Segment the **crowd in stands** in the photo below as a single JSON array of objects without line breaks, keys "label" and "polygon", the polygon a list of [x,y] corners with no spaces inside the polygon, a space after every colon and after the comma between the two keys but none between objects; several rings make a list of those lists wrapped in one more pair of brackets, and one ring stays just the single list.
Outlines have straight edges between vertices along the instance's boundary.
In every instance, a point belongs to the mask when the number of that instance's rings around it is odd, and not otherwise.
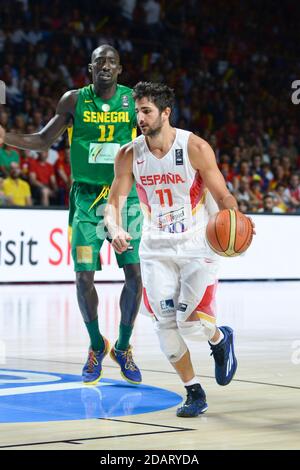
[{"label": "crowd in stands", "polygon": [[[6,104],[0,107],[0,124],[9,132],[32,133],[42,128],[53,116],[59,98],[67,90],[84,86],[91,82],[87,67],[92,50],[100,44],[109,43],[120,51],[123,70],[120,82],[130,86],[141,80],[162,81],[175,88],[177,99],[173,115],[173,125],[193,131],[208,141],[214,149],[220,169],[230,190],[238,199],[240,210],[247,212],[276,212],[287,213],[300,212],[300,134],[299,117],[300,107],[291,102],[292,82],[300,78],[300,43],[298,39],[298,27],[300,20],[300,9],[296,1],[246,0],[242,2],[235,0],[172,0],[113,0],[108,1],[44,0],[0,0],[0,78],[6,85]],[[67,205],[71,181],[68,140],[65,134],[46,152],[21,151],[4,145],[0,148],[0,205]]]}]

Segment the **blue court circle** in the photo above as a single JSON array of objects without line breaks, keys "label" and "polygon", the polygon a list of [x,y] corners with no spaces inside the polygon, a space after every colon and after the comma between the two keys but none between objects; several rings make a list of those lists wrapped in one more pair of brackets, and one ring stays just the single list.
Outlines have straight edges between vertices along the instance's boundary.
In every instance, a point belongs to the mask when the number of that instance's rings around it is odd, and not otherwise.
[{"label": "blue court circle", "polygon": [[81,381],[81,377],[76,375],[32,371],[0,369],[0,423],[43,422],[118,417],[152,412],[166,409],[177,405],[182,401],[182,397],[177,394],[161,388],[141,384],[137,386],[128,384],[127,382],[110,379],[102,379],[96,387],[84,386]]}]

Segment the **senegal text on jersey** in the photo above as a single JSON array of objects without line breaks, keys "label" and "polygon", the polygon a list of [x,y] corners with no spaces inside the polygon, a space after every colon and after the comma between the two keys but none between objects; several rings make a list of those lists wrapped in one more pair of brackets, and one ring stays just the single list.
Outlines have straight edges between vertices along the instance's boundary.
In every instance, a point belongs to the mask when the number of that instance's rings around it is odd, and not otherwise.
[{"label": "senegal text on jersey", "polygon": [[114,112],[104,112],[84,111],[83,116],[84,114],[83,121],[84,122],[88,122],[99,123],[97,122],[106,123],[128,123],[130,122],[129,113],[128,111]]}]

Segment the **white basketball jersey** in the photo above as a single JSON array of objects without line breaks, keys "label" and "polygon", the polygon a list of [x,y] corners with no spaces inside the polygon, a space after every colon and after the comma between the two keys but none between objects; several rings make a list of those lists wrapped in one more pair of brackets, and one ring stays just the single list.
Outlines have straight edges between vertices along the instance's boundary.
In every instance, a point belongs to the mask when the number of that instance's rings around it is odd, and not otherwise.
[{"label": "white basketball jersey", "polygon": [[191,133],[180,129],[176,129],[176,136],[172,146],[167,154],[162,158],[158,158],[150,152],[145,137],[141,135],[133,141],[133,173],[135,177],[137,190],[144,216],[143,233],[151,231],[151,236],[159,235],[159,237],[176,239],[178,235],[187,235],[196,230],[204,230],[211,212],[219,210],[210,196],[211,211],[205,203],[208,193],[200,174],[191,165],[188,154],[188,140]]}]

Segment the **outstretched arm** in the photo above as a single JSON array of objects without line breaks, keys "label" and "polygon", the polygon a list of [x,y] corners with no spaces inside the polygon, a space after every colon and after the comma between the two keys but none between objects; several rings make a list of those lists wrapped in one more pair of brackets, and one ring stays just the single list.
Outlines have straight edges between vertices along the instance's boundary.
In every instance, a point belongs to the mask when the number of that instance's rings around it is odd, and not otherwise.
[{"label": "outstretched arm", "polygon": [[133,154],[131,142],[129,143],[120,149],[120,150],[116,157],[114,170],[115,176],[110,191],[108,202],[105,209],[105,223],[111,236],[114,249],[119,253],[127,250],[129,245],[128,241],[132,238],[122,227],[122,219],[121,212],[132,186],[134,179],[132,171]]},{"label": "outstretched arm", "polygon": [[4,129],[0,126],[0,144],[4,143],[21,149],[41,151],[47,150],[70,125],[75,112],[76,103],[77,103],[78,90],[73,90],[64,94],[58,103],[55,116],[49,121],[45,127],[38,132],[33,134],[20,134],[6,133]]}]

